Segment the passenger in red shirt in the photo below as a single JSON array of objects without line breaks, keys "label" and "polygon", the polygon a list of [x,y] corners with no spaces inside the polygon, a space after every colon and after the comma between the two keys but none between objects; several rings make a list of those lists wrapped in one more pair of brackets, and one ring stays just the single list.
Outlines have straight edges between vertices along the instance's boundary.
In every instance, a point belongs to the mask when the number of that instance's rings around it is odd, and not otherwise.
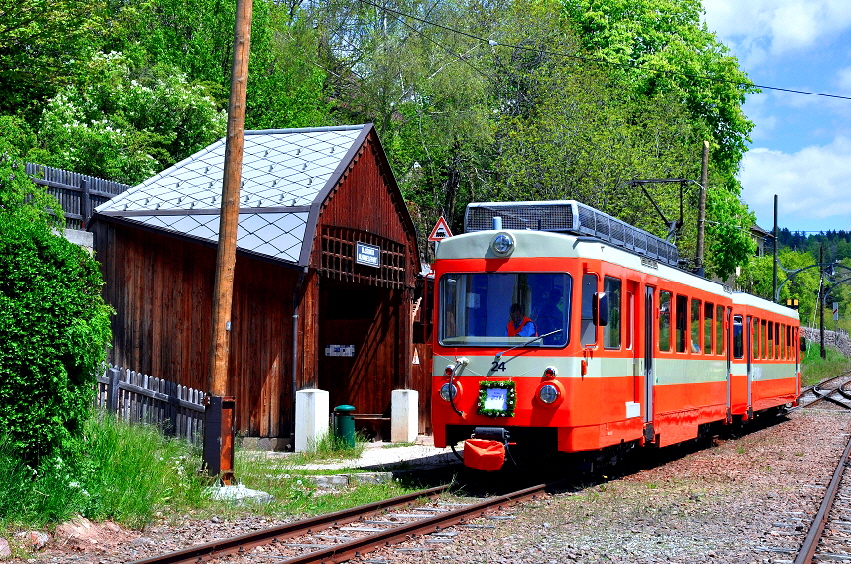
[{"label": "passenger in red shirt", "polygon": [[537,330],[532,320],[524,315],[522,306],[515,302],[510,308],[510,319],[507,325],[507,335],[510,337],[518,336],[525,337],[533,337],[537,336]]}]

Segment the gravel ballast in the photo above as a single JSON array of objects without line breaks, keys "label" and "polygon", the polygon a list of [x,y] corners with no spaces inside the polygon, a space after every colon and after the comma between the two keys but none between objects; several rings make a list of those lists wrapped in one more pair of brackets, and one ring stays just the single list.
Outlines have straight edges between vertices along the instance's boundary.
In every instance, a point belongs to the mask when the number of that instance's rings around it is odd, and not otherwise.
[{"label": "gravel ballast", "polygon": [[[494,528],[455,527],[438,544],[433,537],[413,539],[401,548],[428,547],[428,551],[383,549],[355,561],[497,563],[623,562],[732,563],[791,562],[808,528],[848,437],[850,418],[844,410],[796,411],[773,424],[731,440],[705,441],[701,450],[683,448],[662,451],[674,459],[659,464],[643,462],[640,454],[607,477],[580,488],[508,509],[502,514],[514,518],[477,520],[473,523]],[[29,562],[109,564],[143,558],[279,524],[285,521],[261,517],[195,519],[181,516],[139,532],[126,530],[109,523],[82,527],[90,536],[55,536],[45,549],[29,558]],[[280,562],[265,551],[256,549],[247,555],[224,559],[230,562]]]}]

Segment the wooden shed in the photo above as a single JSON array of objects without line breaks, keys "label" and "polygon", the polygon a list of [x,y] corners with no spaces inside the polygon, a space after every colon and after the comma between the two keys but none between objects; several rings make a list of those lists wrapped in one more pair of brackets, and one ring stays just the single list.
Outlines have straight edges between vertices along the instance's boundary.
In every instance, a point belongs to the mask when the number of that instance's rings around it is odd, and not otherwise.
[{"label": "wooden shed", "polygon": [[[367,125],[246,132],[229,357],[229,394],[236,397],[237,429],[243,436],[287,439],[293,434],[295,390],[317,388],[329,391],[331,405],[350,404],[360,413],[389,415],[392,389],[418,389],[423,416],[428,383],[425,371],[412,382],[412,307],[416,277],[420,268],[415,229],[373,126]],[[115,309],[111,363],[203,390],[207,386],[212,294],[222,188],[225,142],[221,140],[97,208],[91,228],[105,280],[105,298]],[[420,433],[430,425],[425,417],[419,418]]]}]

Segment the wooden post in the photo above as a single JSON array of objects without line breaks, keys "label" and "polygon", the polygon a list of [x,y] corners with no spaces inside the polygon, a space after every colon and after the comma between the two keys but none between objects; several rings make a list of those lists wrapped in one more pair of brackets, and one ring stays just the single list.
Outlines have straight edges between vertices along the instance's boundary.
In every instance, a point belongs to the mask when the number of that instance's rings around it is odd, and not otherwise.
[{"label": "wooden post", "polygon": [[704,263],[705,214],[706,204],[706,195],[708,174],[709,141],[704,141],[703,146],[701,177],[701,184],[699,200],[698,217],[698,228],[696,250],[696,268],[698,273],[702,274]]},{"label": "wooden post", "polygon": [[113,415],[117,413],[118,409],[119,384],[120,378],[120,369],[116,367],[113,367],[108,370],[109,381],[107,385],[107,408],[109,413]]},{"label": "wooden post", "polygon": [[91,217],[91,203],[90,190],[86,179],[81,179],[80,211],[82,227],[84,230]]},{"label": "wooden post", "polygon": [[[225,448],[226,444],[233,444],[233,424],[226,430],[224,423],[226,419],[234,420],[233,411],[223,418],[219,406],[235,405],[232,397],[223,398],[228,394],[228,369],[230,320],[232,309],[233,283],[236,258],[236,238],[238,229],[240,188],[243,158],[245,106],[252,10],[252,0],[237,0],[231,83],[225,156],[222,199],[213,304],[208,393],[215,401],[208,402],[208,406],[216,406],[218,413],[211,413],[210,421],[205,421],[204,460],[207,467],[223,473],[223,480],[227,485],[232,480],[233,448]],[[207,433],[219,433],[219,441],[207,440]]]}]

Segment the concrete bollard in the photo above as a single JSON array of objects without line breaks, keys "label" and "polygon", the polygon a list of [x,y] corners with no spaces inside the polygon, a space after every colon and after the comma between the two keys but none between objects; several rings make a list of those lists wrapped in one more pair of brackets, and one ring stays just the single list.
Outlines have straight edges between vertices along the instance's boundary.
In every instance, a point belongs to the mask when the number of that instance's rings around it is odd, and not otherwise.
[{"label": "concrete bollard", "polygon": [[329,391],[316,389],[297,390],[296,398],[295,444],[294,448],[295,452],[305,452],[314,447],[318,439],[329,432],[329,408],[330,404]]},{"label": "concrete bollard", "polygon": [[418,392],[414,390],[400,389],[391,391],[391,442],[396,443],[409,443],[415,441],[418,433]]}]

